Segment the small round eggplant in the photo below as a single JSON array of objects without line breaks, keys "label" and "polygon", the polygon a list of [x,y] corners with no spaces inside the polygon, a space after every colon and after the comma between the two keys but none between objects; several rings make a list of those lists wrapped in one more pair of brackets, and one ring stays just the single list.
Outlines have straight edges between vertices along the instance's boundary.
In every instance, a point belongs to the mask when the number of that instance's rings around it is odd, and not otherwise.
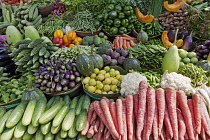
[{"label": "small round eggplant", "polygon": [[81,77],[76,77],[75,82],[77,83],[81,82]]},{"label": "small round eggplant", "polygon": [[70,78],[70,71],[67,71],[65,74],[65,78],[68,79]]},{"label": "small round eggplant", "polygon": [[71,70],[72,68],[70,64],[66,63],[65,66],[65,67],[67,70]]},{"label": "small round eggplant", "polygon": [[41,72],[41,75],[43,76],[48,73],[48,71],[45,71]]},{"label": "small round eggplant", "polygon": [[52,86],[52,82],[48,82],[47,85],[47,87],[51,88]]},{"label": "small round eggplant", "polygon": [[76,72],[75,70],[74,75],[78,77],[81,76],[79,72],[77,70]]},{"label": "small round eggplant", "polygon": [[72,69],[75,73],[77,70],[77,69],[76,65],[74,65],[73,64]]},{"label": "small round eggplant", "polygon": [[202,54],[209,54],[210,52],[210,50],[208,49],[202,49],[204,50],[200,50],[198,51]]},{"label": "small round eggplant", "polygon": [[174,42],[175,36],[176,31],[174,30],[170,30],[167,35],[169,39],[170,42]]},{"label": "small round eggplant", "polygon": [[77,84],[73,81],[69,82],[69,87],[70,89],[75,87],[76,85]]},{"label": "small round eggplant", "polygon": [[68,91],[68,86],[64,86],[63,89],[63,91]]},{"label": "small round eggplant", "polygon": [[210,46],[210,40],[206,40],[204,43],[204,45]]},{"label": "small round eggplant", "polygon": [[48,73],[44,75],[45,80],[46,79],[49,79],[50,78],[50,74]]},{"label": "small round eggplant", "polygon": [[74,76],[76,75],[71,75],[70,77],[70,81],[74,81],[76,77]]},{"label": "small round eggplant", "polygon": [[55,90],[59,92],[60,91],[62,91],[62,87],[60,83],[57,83],[56,85],[56,89]]},{"label": "small round eggplant", "polygon": [[54,76],[54,80],[55,82],[59,82],[60,79],[59,76]]},{"label": "small round eggplant", "polygon": [[50,88],[46,88],[45,91],[46,93],[50,93]]},{"label": "small round eggplant", "polygon": [[35,84],[36,89],[37,88],[40,88],[41,86],[41,85],[37,83],[38,84]]},{"label": "small round eggplant", "polygon": [[191,36],[187,36],[184,40],[184,42],[181,48],[182,49],[183,49],[189,52],[195,49],[195,46],[193,44],[193,40]]},{"label": "small round eggplant", "polygon": [[62,86],[64,86],[68,85],[69,82],[70,81],[64,78],[63,79],[62,78],[60,82]]},{"label": "small round eggplant", "polygon": [[73,61],[73,59],[69,59],[68,64],[71,64]]}]

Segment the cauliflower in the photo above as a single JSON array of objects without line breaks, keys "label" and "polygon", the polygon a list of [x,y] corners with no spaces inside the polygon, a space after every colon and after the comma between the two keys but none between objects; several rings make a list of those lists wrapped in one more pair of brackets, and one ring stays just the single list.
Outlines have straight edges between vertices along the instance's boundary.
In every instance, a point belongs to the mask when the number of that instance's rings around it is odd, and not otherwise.
[{"label": "cauliflower", "polygon": [[132,72],[134,73],[129,73],[125,75],[122,79],[121,85],[121,89],[120,91],[121,95],[131,95],[138,94],[139,84],[142,81],[147,81],[147,78],[144,76],[136,72]]},{"label": "cauliflower", "polygon": [[178,74],[175,72],[171,72],[173,73],[169,73],[165,74],[161,80],[160,86],[163,88],[170,87],[172,87],[176,89],[177,90],[182,90],[186,92],[187,93],[193,92],[194,89],[191,84],[191,79],[187,77],[182,75],[183,74]]}]

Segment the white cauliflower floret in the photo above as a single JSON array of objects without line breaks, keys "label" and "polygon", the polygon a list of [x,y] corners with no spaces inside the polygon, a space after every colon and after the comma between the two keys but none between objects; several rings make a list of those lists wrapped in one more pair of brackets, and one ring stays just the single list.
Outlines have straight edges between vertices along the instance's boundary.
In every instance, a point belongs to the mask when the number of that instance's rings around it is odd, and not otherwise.
[{"label": "white cauliflower floret", "polygon": [[138,93],[139,85],[140,82],[143,81],[147,81],[147,78],[144,76],[136,72],[132,72],[134,73],[129,73],[125,75],[122,79],[121,88],[120,93],[123,95],[133,95]]}]

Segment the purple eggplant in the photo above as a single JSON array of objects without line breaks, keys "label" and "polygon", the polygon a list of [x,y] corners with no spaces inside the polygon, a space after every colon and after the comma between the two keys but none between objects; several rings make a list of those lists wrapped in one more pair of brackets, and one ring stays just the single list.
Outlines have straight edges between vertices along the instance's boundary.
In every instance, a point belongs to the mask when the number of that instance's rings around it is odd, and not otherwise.
[{"label": "purple eggplant", "polygon": [[60,73],[60,77],[61,79],[64,78],[66,73],[65,72],[61,72],[63,73]]},{"label": "purple eggplant", "polygon": [[51,88],[52,84],[52,82],[48,82],[47,85],[47,87]]},{"label": "purple eggplant", "polygon": [[42,81],[42,79],[37,79],[36,83],[41,83]]},{"label": "purple eggplant", "polygon": [[205,54],[204,56],[203,54],[203,59],[207,60],[205,59],[207,59],[209,54]]},{"label": "purple eggplant", "polygon": [[76,84],[77,83],[81,82],[81,77],[76,77],[75,80]]},{"label": "purple eggplant", "polygon": [[42,86],[41,85],[40,90],[42,90],[42,91],[46,89],[47,87]]},{"label": "purple eggplant", "polygon": [[39,73],[35,73],[35,76],[39,76],[40,74]]},{"label": "purple eggplant", "polygon": [[69,79],[71,74],[70,75],[70,71],[67,71],[65,74],[65,78],[68,79]]},{"label": "purple eggplant", "polygon": [[63,79],[62,78],[60,82],[62,86],[64,86],[68,85],[69,82],[70,81],[64,78]]},{"label": "purple eggplant", "polygon": [[195,49],[195,46],[193,46],[193,40],[191,36],[188,36],[184,39],[182,47],[180,48],[183,49],[189,52]]},{"label": "purple eggplant", "polygon": [[55,72],[57,75],[61,73],[60,72],[59,70],[55,70]]},{"label": "purple eggplant", "polygon": [[208,49],[209,47],[205,45],[202,45],[201,49]]},{"label": "purple eggplant", "polygon": [[50,62],[49,60],[46,64],[49,66],[52,66],[51,60]]},{"label": "purple eggplant", "polygon": [[48,82],[48,80],[44,80],[42,81],[43,85],[46,85]]},{"label": "purple eggplant", "polygon": [[49,66],[46,64],[44,64],[43,67],[47,68]]},{"label": "purple eggplant", "polygon": [[71,75],[70,77],[70,81],[74,81],[76,77],[74,76],[76,75]]},{"label": "purple eggplant", "polygon": [[45,77],[42,75],[40,75],[39,78],[42,79]]},{"label": "purple eggplant", "polygon": [[62,87],[60,83],[57,83],[56,86],[56,91],[59,91],[57,92],[62,91]]},{"label": "purple eggplant", "polygon": [[81,76],[79,72],[77,70],[76,72],[75,70],[74,75],[78,77]]},{"label": "purple eggplant", "polygon": [[204,44],[205,45],[210,46],[210,40],[206,40]]},{"label": "purple eggplant", "polygon": [[37,88],[40,88],[41,85],[39,84],[35,84],[36,89]]},{"label": "purple eggplant", "polygon": [[10,60],[11,58],[11,56],[7,54],[3,54],[1,55],[0,56],[0,62],[7,61],[5,60]]},{"label": "purple eggplant", "polygon": [[57,62],[55,68],[55,69],[59,70],[57,69],[60,69],[61,63],[59,62]]},{"label": "purple eggplant", "polygon": [[71,70],[72,68],[70,64],[66,63],[65,66],[65,67],[67,70]]},{"label": "purple eggplant", "polygon": [[71,70],[70,73],[71,75],[75,73]]},{"label": "purple eggplant", "polygon": [[113,50],[111,49],[107,49],[106,51],[106,55],[107,55],[111,56],[113,52]]},{"label": "purple eggplant", "polygon": [[63,64],[61,67],[62,70],[65,70],[66,68]]},{"label": "purple eggplant", "polygon": [[52,69],[50,73],[50,78],[52,79],[53,78],[55,74],[55,70]]},{"label": "purple eggplant", "polygon": [[39,72],[42,72],[48,69],[44,68],[46,67],[41,66],[40,65]]},{"label": "purple eggplant", "polygon": [[75,87],[76,85],[77,84],[73,81],[69,82],[69,87],[70,89]]},{"label": "purple eggplant", "polygon": [[73,59],[69,59],[68,64],[71,64],[73,61]]},{"label": "purple eggplant", "polygon": [[177,30],[170,30],[167,35],[169,39],[170,42],[174,42],[176,31]]},{"label": "purple eggplant", "polygon": [[203,45],[198,45],[200,46],[197,46],[196,50],[199,50],[203,48]]},{"label": "purple eggplant", "polygon": [[50,74],[48,73],[44,75],[45,80],[46,79],[49,79],[50,78]]},{"label": "purple eggplant", "polygon": [[46,69],[46,70],[50,71],[52,69],[49,65]]},{"label": "purple eggplant", "polygon": [[59,76],[54,76],[54,80],[55,82],[59,82],[60,79]]},{"label": "purple eggplant", "polygon": [[68,86],[64,86],[63,89],[63,91],[68,91]]},{"label": "purple eggplant", "polygon": [[51,85],[52,89],[55,89],[56,86],[56,82],[52,81]]},{"label": "purple eggplant", "polygon": [[179,39],[185,39],[188,35],[189,37],[189,31],[185,30],[184,31],[183,30],[178,38]]},{"label": "purple eggplant", "polygon": [[203,49],[198,51],[202,54],[209,54],[210,53],[210,49]]},{"label": "purple eggplant", "polygon": [[77,69],[76,65],[72,65],[72,69],[75,73],[77,70]]},{"label": "purple eggplant", "polygon": [[45,71],[41,72],[41,75],[43,76],[48,73],[48,71]]},{"label": "purple eggplant", "polygon": [[45,91],[46,93],[50,93],[50,88],[46,88]]}]

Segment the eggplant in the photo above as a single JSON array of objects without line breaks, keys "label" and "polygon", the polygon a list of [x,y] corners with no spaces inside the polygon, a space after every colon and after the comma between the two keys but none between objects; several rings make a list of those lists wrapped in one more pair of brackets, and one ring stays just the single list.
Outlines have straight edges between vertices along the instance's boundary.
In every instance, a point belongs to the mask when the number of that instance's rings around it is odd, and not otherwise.
[{"label": "eggplant", "polygon": [[46,79],[42,81],[43,85],[46,85],[48,83],[48,79],[47,81]]},{"label": "eggplant", "polygon": [[60,82],[62,86],[64,86],[68,85],[69,82],[70,81],[64,78],[63,79],[62,78]]},{"label": "eggplant", "polygon": [[64,73],[67,72],[63,69],[59,69],[60,73]]},{"label": "eggplant", "polygon": [[13,62],[12,60],[5,60],[7,61],[0,62],[0,67],[4,67],[9,64]]},{"label": "eggplant", "polygon": [[167,35],[169,39],[170,42],[174,42],[176,31],[177,30],[170,30]]},{"label": "eggplant", "polygon": [[59,76],[54,76],[54,80],[55,82],[59,82],[60,79]]},{"label": "eggplant", "polygon": [[45,77],[42,75],[40,75],[39,78],[42,79]]},{"label": "eggplant", "polygon": [[70,81],[74,81],[76,77],[74,76],[76,75],[71,75],[70,77]]},{"label": "eggplant", "polygon": [[71,70],[70,73],[71,75],[75,73]]},{"label": "eggplant", "polygon": [[59,70],[55,70],[55,72],[57,75],[61,73],[60,72]]},{"label": "eggplant", "polygon": [[62,91],[62,87],[60,83],[57,83],[56,85],[56,89],[55,90],[59,92],[60,91]]},{"label": "eggplant", "polygon": [[203,55],[203,59],[205,59],[205,61],[208,57],[208,54],[204,54],[206,55]]},{"label": "eggplant", "polygon": [[69,59],[68,64],[71,64],[73,61],[73,59]]},{"label": "eggplant", "polygon": [[184,30],[184,32],[183,30],[178,38],[179,39],[185,39],[188,35],[189,37],[189,31],[188,30]]},{"label": "eggplant", "polygon": [[68,86],[64,86],[63,89],[63,91],[68,91]]},{"label": "eggplant", "polygon": [[77,83],[81,82],[81,77],[76,77],[75,80],[76,84]]},{"label": "eggplant", "polygon": [[41,85],[40,90],[42,90],[42,91],[46,89],[47,87],[42,86]]},{"label": "eggplant", "polygon": [[53,69],[49,66],[45,69],[49,71]]},{"label": "eggplant", "polygon": [[61,78],[64,78],[66,73],[64,72],[63,71],[60,75]]},{"label": "eggplant", "polygon": [[35,84],[36,89],[37,88],[40,88],[42,86],[39,84]]},{"label": "eggplant", "polygon": [[37,79],[37,82],[35,83],[41,83],[42,81],[42,79]]},{"label": "eggplant", "polygon": [[65,75],[65,78],[68,79],[70,78],[70,71],[67,71]]},{"label": "eggplant", "polygon": [[66,68],[63,64],[61,67],[62,70],[65,70]]},{"label": "eggplant", "polygon": [[45,80],[46,79],[49,79],[50,78],[50,74],[48,73],[44,75]]},{"label": "eggplant", "polygon": [[46,88],[45,91],[46,93],[50,93],[50,88]]},{"label": "eggplant", "polygon": [[52,64],[49,60],[46,64],[49,66],[52,66]]},{"label": "eggplant", "polygon": [[43,73],[42,71],[40,75],[44,76],[44,75],[48,73],[48,71],[43,71]]},{"label": "eggplant", "polygon": [[180,48],[183,49],[189,52],[195,49],[195,46],[193,46],[193,40],[191,36],[188,36],[184,39],[182,47]]},{"label": "eggplant", "polygon": [[210,49],[203,49],[198,51],[202,54],[209,54],[210,53]]},{"label": "eggplant", "polygon": [[77,71],[77,67],[74,65],[73,64],[72,69],[75,73]]},{"label": "eggplant", "polygon": [[202,49],[204,45],[201,45],[197,46],[196,50],[198,50]]},{"label": "eggplant", "polygon": [[204,43],[204,45],[210,46],[210,40],[206,40]]},{"label": "eggplant", "polygon": [[50,93],[56,92],[55,91],[52,87],[50,90]]},{"label": "eggplant", "polygon": [[73,81],[69,82],[69,87],[70,89],[75,87],[76,85],[77,84]]},{"label": "eggplant", "polygon": [[56,86],[56,82],[52,81],[51,85],[52,89],[55,89]]},{"label": "eggplant", "polygon": [[53,78],[55,74],[55,70],[52,69],[50,73],[50,78],[52,79]]},{"label": "eggplant", "polygon": [[209,47],[205,45],[202,45],[201,49],[208,49]]},{"label": "eggplant", "polygon": [[8,50],[4,47],[0,48],[0,55],[6,52]]},{"label": "eggplant", "polygon": [[202,56],[203,55],[199,52],[196,52],[197,57],[198,56]]},{"label": "eggplant", "polygon": [[49,66],[46,64],[44,64],[43,67],[47,68]]},{"label": "eggplant", "polygon": [[15,63],[13,62],[7,65],[3,68],[3,72],[6,73],[10,72],[14,67],[15,69]]},{"label": "eggplant", "polygon": [[47,70],[45,67],[41,66],[39,68],[39,72],[41,72]]},{"label": "eggplant", "polygon": [[74,74],[75,76],[80,77],[81,76],[79,72],[77,71],[75,71]]},{"label": "eggplant", "polygon": [[61,63],[59,62],[57,62],[55,66],[55,69],[58,69],[56,70],[60,69]]},{"label": "eggplant", "polygon": [[68,70],[72,70],[72,68],[70,64],[66,63],[65,66],[66,69]]},{"label": "eggplant", "polygon": [[52,82],[48,82],[47,85],[47,87],[51,88],[52,86]]}]

